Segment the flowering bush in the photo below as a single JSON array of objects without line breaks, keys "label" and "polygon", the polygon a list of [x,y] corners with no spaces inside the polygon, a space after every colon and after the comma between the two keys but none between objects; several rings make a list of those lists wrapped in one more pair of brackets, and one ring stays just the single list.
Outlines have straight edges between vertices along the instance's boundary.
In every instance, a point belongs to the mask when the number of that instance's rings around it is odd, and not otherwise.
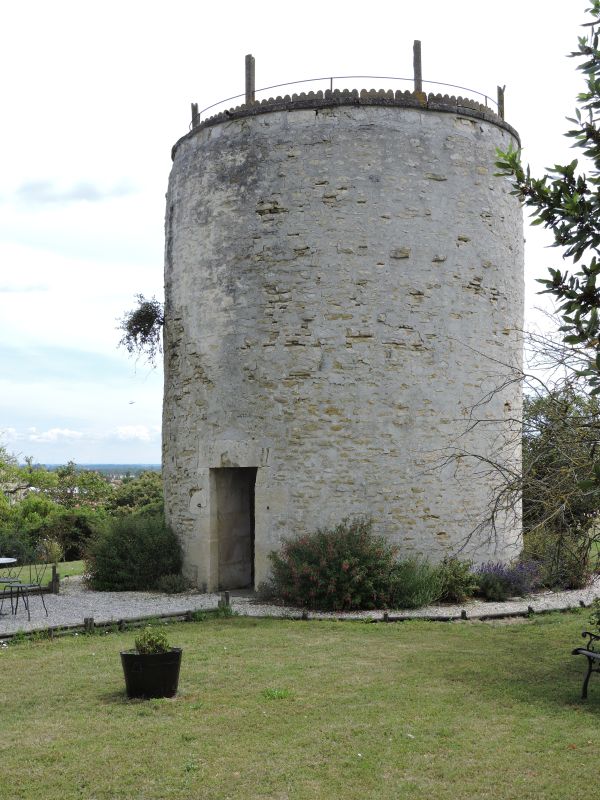
[{"label": "flowering bush", "polygon": [[372,609],[386,607],[394,604],[397,575],[396,548],[389,545],[385,539],[371,534],[371,520],[364,517],[357,517],[352,519],[346,519],[332,529],[321,529],[293,540],[285,541],[280,551],[271,553],[270,558],[272,565],[272,586],[274,595],[285,602],[307,608],[329,610]]},{"label": "flowering bush", "polygon": [[504,601],[513,596],[522,596],[528,594],[540,585],[540,565],[531,560],[517,563],[513,565],[496,562],[488,562],[478,567],[475,574],[479,588],[477,594],[491,601]]}]

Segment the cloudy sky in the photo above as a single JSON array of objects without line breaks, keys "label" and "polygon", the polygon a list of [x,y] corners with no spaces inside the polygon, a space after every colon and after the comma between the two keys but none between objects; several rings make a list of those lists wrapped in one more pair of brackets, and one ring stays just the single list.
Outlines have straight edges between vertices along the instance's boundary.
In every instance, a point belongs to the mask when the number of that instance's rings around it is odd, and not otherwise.
[{"label": "cloudy sky", "polygon": [[[381,1],[328,0],[263,4],[234,0],[222,4],[183,0],[52,0],[23,0],[3,4],[0,61],[2,80],[2,130],[0,160],[0,441],[12,451],[44,463],[154,463],[160,461],[162,365],[154,371],[118,349],[117,318],[133,306],[135,293],[163,298],[163,215],[172,144],[188,130],[191,101],[203,107],[244,90],[244,55],[255,54],[257,87],[328,75],[373,75],[411,77],[413,41],[422,40],[424,78],[468,87],[495,97],[497,84],[506,84],[506,119],[520,131],[527,159],[535,170],[571,156],[563,133],[582,85],[568,54],[575,45],[588,0],[509,0],[493,4],[477,0]],[[528,309],[539,303],[532,280],[558,259],[541,230],[527,230]]]}]

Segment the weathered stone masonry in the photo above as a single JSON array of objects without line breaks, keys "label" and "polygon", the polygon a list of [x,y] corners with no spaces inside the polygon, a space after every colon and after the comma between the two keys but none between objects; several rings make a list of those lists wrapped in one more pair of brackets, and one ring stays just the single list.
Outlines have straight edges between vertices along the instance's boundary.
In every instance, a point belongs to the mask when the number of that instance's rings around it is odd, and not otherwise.
[{"label": "weathered stone masonry", "polygon": [[[517,142],[515,131],[484,108],[463,99],[333,92],[329,97],[280,98],[208,120],[177,143],[167,199],[165,347],[164,472],[168,518],[184,544],[187,574],[200,586],[211,589],[264,580],[269,571],[268,553],[286,537],[334,523],[351,514],[371,514],[375,530],[399,545],[403,554],[421,554],[437,559],[458,547],[486,514],[493,487],[473,461],[438,469],[440,453],[462,434],[470,409],[501,380],[502,364],[519,365],[523,299],[523,247],[521,211],[506,182],[494,175],[495,149]],[[507,418],[520,415],[520,387],[514,383],[495,395],[483,411],[496,424],[477,426],[462,445],[485,455],[506,435]],[[508,521],[492,546],[483,533],[464,551],[477,560],[514,557],[520,544],[518,524]],[[253,545],[235,543],[247,517],[253,518]],[[235,567],[248,559],[254,562],[244,573]]]}]

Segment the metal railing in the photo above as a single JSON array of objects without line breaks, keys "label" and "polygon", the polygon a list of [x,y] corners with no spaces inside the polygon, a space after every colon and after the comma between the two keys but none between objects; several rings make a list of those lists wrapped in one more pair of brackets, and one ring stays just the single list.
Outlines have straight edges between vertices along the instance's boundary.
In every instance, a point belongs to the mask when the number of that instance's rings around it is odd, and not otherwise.
[{"label": "metal railing", "polygon": [[[413,78],[370,75],[346,75],[344,76],[335,76],[312,78],[271,85],[254,90],[254,95],[278,89],[306,84],[322,85],[324,83],[328,84],[325,88],[331,90],[350,87],[341,85],[339,82],[372,80],[392,82],[403,82],[413,84]],[[482,99],[482,104],[497,111],[499,106],[498,102],[485,93],[459,85],[423,79],[422,83],[428,86],[443,87],[463,91]],[[194,112],[191,127],[200,123],[204,114],[213,109],[227,110],[232,107],[226,104],[237,101],[245,102],[247,96],[245,92],[223,99]],[[361,88],[353,85],[352,89]],[[390,88],[380,86],[377,88]],[[333,82],[338,82],[335,86]]]}]

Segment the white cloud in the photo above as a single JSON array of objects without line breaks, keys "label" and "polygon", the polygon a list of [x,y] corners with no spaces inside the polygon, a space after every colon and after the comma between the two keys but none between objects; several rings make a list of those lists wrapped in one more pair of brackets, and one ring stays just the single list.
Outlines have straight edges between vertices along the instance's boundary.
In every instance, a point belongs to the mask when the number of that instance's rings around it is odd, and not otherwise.
[{"label": "white cloud", "polygon": [[14,285],[0,285],[0,293],[7,293],[24,294],[47,291],[49,288],[49,284],[21,284],[17,283]]},{"label": "white cloud", "polygon": [[67,440],[75,440],[80,439],[85,435],[81,432],[72,430],[65,428],[52,428],[46,431],[38,433],[35,429],[29,434],[28,439],[35,442],[55,442]]},{"label": "white cloud", "polygon": [[121,440],[135,440],[149,442],[155,439],[158,433],[158,428],[141,425],[118,426],[116,432],[117,438]]},{"label": "white cloud", "polygon": [[90,202],[100,202],[105,200],[130,194],[134,191],[133,187],[125,180],[106,188],[93,181],[81,181],[66,187],[61,187],[53,180],[38,180],[24,183],[17,189],[16,196],[19,201],[29,204],[61,204],[85,201]]}]

